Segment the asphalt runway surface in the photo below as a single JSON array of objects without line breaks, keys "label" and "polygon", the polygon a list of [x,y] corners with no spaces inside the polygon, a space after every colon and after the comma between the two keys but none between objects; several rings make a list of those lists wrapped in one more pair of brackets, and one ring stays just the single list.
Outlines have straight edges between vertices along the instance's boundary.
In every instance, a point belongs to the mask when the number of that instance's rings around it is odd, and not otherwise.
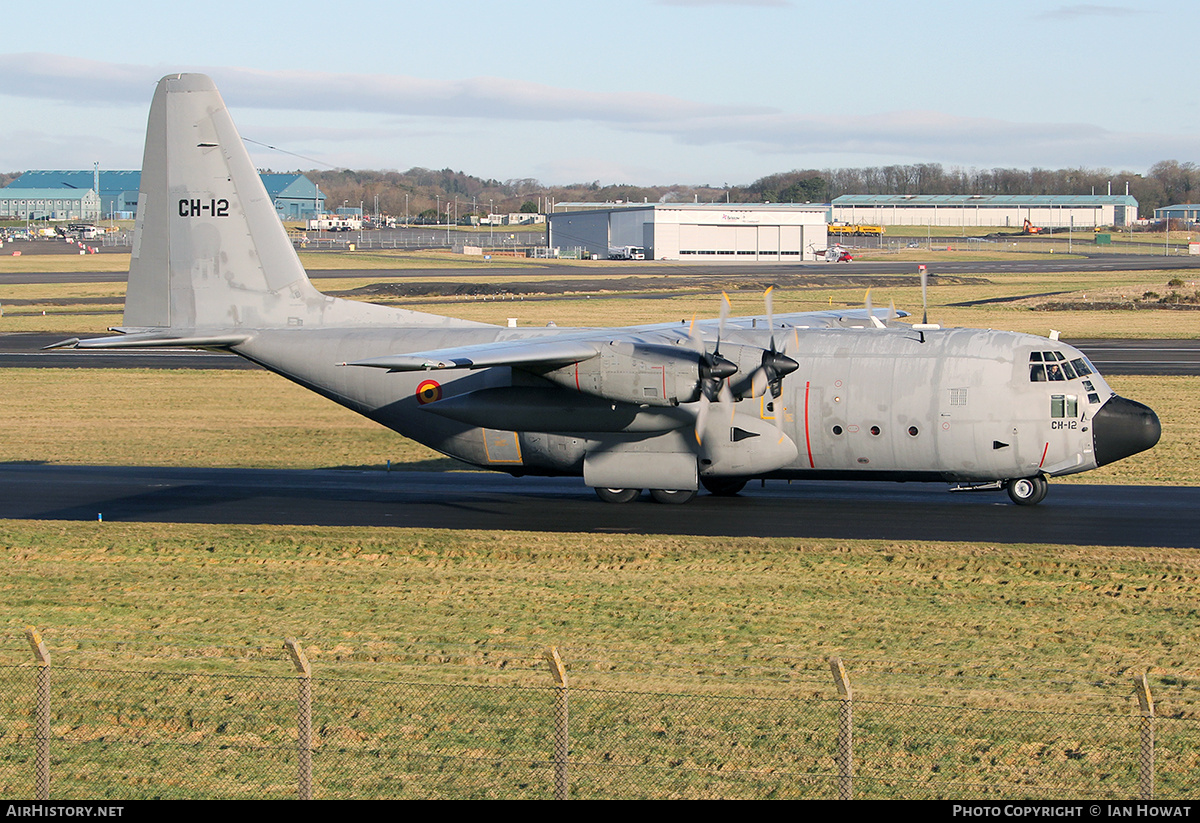
[{"label": "asphalt runway surface", "polygon": [[1047,500],[1035,507],[1013,506],[1003,492],[949,493],[943,484],[768,481],[764,486],[754,483],[734,499],[701,494],[686,505],[663,505],[644,498],[628,505],[603,504],[578,478],[517,478],[482,472],[396,472],[348,470],[264,470],[58,466],[12,463],[0,465],[0,518],[76,521],[358,526],[520,531],[979,542],[993,544],[1052,544],[1200,548],[1200,487],[1155,487],[1052,484]]},{"label": "asphalt runway surface", "polygon": [[[545,263],[532,267],[505,260],[479,264],[479,268],[414,268],[355,270],[308,268],[308,275],[315,280],[358,279],[369,277],[412,279],[440,279],[478,272],[494,277],[510,273],[515,276],[534,274],[540,277],[594,275],[600,277],[661,277],[675,275],[718,275],[725,278],[769,279],[773,273],[779,276],[810,274],[854,276],[887,275],[917,275],[920,261],[895,262],[873,261],[834,264],[827,263],[705,264],[677,262],[614,262],[602,267],[581,267],[576,265]],[[924,262],[931,277],[946,275],[981,275],[991,272],[1051,272],[1177,270],[1200,270],[1200,256],[1176,254],[1171,255],[1095,254],[1058,260],[1041,257],[1027,260],[1009,259],[998,261],[939,261],[935,252]],[[41,272],[37,273],[0,273],[0,284],[83,283],[126,282],[128,272]]]}]

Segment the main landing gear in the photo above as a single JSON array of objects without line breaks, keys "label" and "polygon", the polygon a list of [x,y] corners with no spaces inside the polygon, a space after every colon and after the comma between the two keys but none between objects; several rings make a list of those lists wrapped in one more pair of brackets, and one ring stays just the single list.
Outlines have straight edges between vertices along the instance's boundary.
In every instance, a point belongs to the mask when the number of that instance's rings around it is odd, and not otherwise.
[{"label": "main landing gear", "polygon": [[[625,489],[603,488],[598,487],[594,489],[598,497],[603,501],[609,503],[628,503],[637,499],[641,494],[642,489]],[[696,490],[676,490],[650,489],[650,495],[657,502],[667,504],[682,504],[691,501],[696,495]]]},{"label": "main landing gear", "polygon": [[1007,482],[1006,489],[1010,498],[1015,504],[1029,506],[1036,505],[1044,499],[1048,490],[1048,483],[1044,475],[1038,475],[1033,477],[1013,479]]}]

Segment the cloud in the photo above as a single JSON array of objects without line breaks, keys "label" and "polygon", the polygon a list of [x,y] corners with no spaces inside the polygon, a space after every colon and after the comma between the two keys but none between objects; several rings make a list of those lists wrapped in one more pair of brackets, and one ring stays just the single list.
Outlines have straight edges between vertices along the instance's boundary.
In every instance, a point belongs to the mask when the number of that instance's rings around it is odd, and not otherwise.
[{"label": "cloud", "polygon": [[[208,69],[235,111],[249,109],[304,113],[299,122],[272,125],[256,135],[277,144],[286,132],[289,148],[319,157],[330,143],[339,144],[338,155],[353,153],[350,140],[408,153],[424,149],[421,136],[438,133],[452,140],[486,128],[489,134],[507,133],[506,147],[527,144],[530,123],[543,123],[542,133],[557,135],[538,163],[584,161],[574,166],[582,177],[585,159],[607,153],[610,165],[633,170],[654,150],[668,164],[670,146],[704,149],[710,165],[753,157],[764,163],[793,167],[828,162],[944,162],[982,165],[1128,165],[1193,154],[1197,135],[1118,132],[1083,122],[1018,122],[933,111],[905,110],[863,114],[782,111],[776,108],[709,103],[644,92],[595,92],[492,77],[445,80],[403,76],[218,68]],[[147,105],[157,77],[170,73],[171,67],[105,63],[50,55],[0,55],[0,73],[7,78],[2,94],[93,106]],[[359,129],[347,124],[349,118],[309,116],[309,112],[358,115]],[[638,135],[655,135],[662,140],[637,144]]]},{"label": "cloud", "polygon": [[[762,107],[714,105],[646,92],[596,92],[562,88],[506,78],[480,77],[457,80],[439,80],[406,76],[199,67],[190,69],[212,74],[226,99],[234,106],[307,111],[349,111],[376,114],[542,121],[584,120],[625,123],[707,116],[729,116],[768,111]],[[147,103],[156,79],[180,68],[122,65],[40,54],[0,55],[0,75],[6,76],[4,94],[82,104]]]}]

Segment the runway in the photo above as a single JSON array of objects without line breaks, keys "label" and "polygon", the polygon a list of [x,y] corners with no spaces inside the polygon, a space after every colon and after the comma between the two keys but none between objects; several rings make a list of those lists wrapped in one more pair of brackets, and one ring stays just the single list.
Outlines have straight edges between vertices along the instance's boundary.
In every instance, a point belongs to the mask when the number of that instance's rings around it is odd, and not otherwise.
[{"label": "runway", "polygon": [[[89,336],[85,334],[54,333],[0,333],[0,368],[156,368],[179,369],[255,369],[259,367],[235,355],[223,352],[194,351],[175,349],[126,351],[42,350],[47,346],[74,336]],[[1071,340],[1063,339],[1081,349],[1102,374],[1200,375],[1200,340]]]},{"label": "runway", "polygon": [[1052,484],[1047,500],[1037,507],[1014,507],[1003,492],[949,493],[943,484],[768,481],[763,488],[754,483],[735,499],[702,494],[686,506],[655,504],[647,497],[627,505],[603,504],[578,478],[518,478],[479,472],[444,473],[337,470],[264,470],[53,466],[9,463],[0,466],[0,518],[78,521],[355,526],[602,533],[978,542],[992,544],[1050,544],[1200,548],[1200,487],[1155,487]]}]

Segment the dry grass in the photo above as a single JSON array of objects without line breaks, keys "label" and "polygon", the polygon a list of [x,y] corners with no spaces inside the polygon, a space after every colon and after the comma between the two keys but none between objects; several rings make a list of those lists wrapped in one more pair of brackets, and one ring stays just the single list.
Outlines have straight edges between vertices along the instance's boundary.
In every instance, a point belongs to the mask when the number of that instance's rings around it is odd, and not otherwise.
[{"label": "dry grass", "polygon": [[447,468],[458,464],[369,420],[274,375],[257,371],[0,369],[0,409],[6,424],[0,427],[0,460],[109,465],[156,465],[300,468],[382,466],[388,461],[411,468]]},{"label": "dry grass", "polygon": [[[60,661],[172,661],[189,669],[225,668],[237,658],[259,671],[286,672],[279,644],[284,636],[299,636],[323,677],[355,671],[378,677],[407,671],[478,682],[542,684],[545,675],[528,671],[546,645],[560,645],[578,687],[635,689],[683,680],[727,693],[767,693],[778,687],[829,695],[826,656],[846,657],[864,700],[931,698],[957,690],[978,705],[1079,709],[1098,693],[1126,694],[1125,677],[1144,670],[1190,679],[1200,676],[1200,655],[1190,630],[1200,589],[1200,558],[1188,551],[1058,546],[1005,546],[953,543],[512,533],[386,529],[155,524],[3,522],[0,528],[5,573],[0,580],[0,659],[23,660],[28,654],[20,633],[29,622],[41,626]],[[1066,686],[1034,692],[1036,682],[1049,676]]]}]

